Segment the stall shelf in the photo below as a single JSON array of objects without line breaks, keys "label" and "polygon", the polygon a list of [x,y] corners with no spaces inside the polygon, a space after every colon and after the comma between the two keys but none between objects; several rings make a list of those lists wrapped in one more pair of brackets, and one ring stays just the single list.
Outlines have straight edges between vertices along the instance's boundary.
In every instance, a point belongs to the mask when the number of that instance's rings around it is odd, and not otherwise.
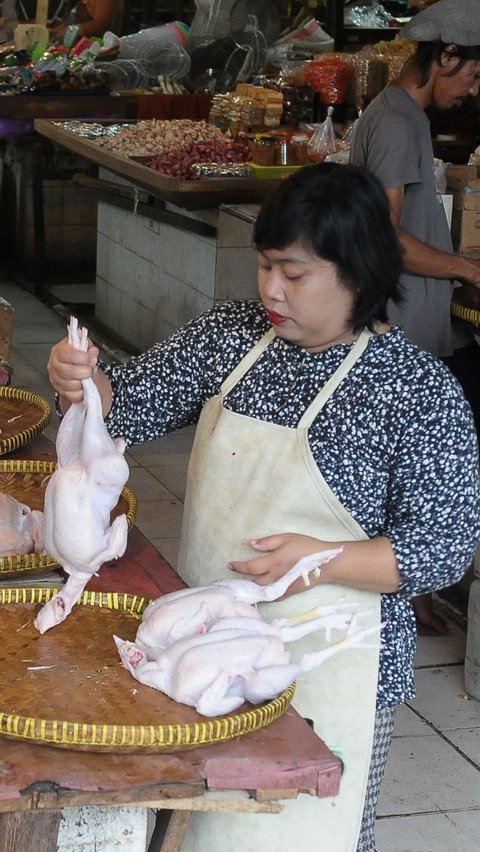
[{"label": "stall shelf", "polygon": [[55,94],[47,95],[23,95],[0,95],[0,118],[4,118],[19,120],[40,118],[79,118],[97,116],[108,117],[115,116],[133,119],[137,117],[137,108],[138,98],[134,95],[59,95]]},{"label": "stall shelf", "polygon": [[194,210],[218,207],[220,203],[239,202],[260,202],[269,190],[278,181],[268,178],[215,178],[200,180],[183,180],[157,172],[138,160],[119,155],[78,134],[63,126],[61,122],[40,119],[35,121],[35,129],[39,134],[95,163],[99,166],[129,181],[162,201],[166,201],[188,210]]}]

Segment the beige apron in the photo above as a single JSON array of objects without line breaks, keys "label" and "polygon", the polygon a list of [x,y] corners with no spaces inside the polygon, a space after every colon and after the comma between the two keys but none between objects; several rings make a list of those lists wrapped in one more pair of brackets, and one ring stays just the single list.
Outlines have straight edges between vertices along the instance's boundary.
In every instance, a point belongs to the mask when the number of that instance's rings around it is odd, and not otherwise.
[{"label": "beige apron", "polygon": [[[335,497],[316,466],[308,444],[308,430],[316,416],[366,348],[371,334],[365,329],[340,366],[303,415],[296,430],[228,411],[221,402],[275,337],[272,329],[244,358],[222,385],[220,393],[207,402],[200,418],[189,465],[183,527],[177,571],[190,586],[207,584],[219,578],[237,576],[226,568],[228,561],[250,559],[256,555],[246,541],[277,533],[296,532],[329,541],[366,539],[366,534]],[[194,814],[182,850],[236,852],[302,849],[302,852],[355,852],[359,833],[373,737],[379,653],[377,649],[341,652],[312,672],[299,678],[293,704],[300,714],[314,721],[315,730],[331,749],[339,749],[345,766],[337,799],[320,800],[303,795],[287,803],[280,815]],[[303,612],[317,605],[338,600],[360,602],[372,611],[362,622],[366,627],[380,623],[380,594],[329,584],[324,584],[279,602],[263,604],[262,613],[267,620]],[[325,647],[323,633],[314,633],[288,645],[294,661],[308,651]]]}]

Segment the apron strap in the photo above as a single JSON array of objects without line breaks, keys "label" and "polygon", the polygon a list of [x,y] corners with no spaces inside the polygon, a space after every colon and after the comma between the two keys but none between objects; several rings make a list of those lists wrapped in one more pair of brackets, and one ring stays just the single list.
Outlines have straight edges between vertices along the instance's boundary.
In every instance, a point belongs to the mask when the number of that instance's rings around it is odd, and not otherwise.
[{"label": "apron strap", "polygon": [[220,391],[220,396],[225,397],[248,371],[265,350],[276,335],[273,326],[257,343],[237,365],[225,380],[221,386]]},{"label": "apron strap", "polygon": [[[327,382],[304,413],[298,425],[298,429],[308,429],[315,418],[333,393],[365,350],[373,334],[365,327],[359,337],[340,366]],[[224,397],[232,390],[258,359],[276,336],[272,327],[244,357],[222,383],[219,396]]]},{"label": "apron strap", "polygon": [[354,365],[359,359],[365,350],[370,339],[374,335],[365,327],[359,337],[344,360],[339,367],[326,383],[310,405],[306,410],[299,422],[298,429],[308,429],[315,418]]}]

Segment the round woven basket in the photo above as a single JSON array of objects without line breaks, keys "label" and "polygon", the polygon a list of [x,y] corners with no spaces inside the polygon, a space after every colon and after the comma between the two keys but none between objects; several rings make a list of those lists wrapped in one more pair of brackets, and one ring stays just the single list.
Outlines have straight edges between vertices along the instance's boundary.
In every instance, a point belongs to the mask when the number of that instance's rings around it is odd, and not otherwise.
[{"label": "round woven basket", "polygon": [[454,297],[451,303],[451,313],[455,316],[470,323],[471,324],[480,327],[480,311],[477,309],[468,307]]},{"label": "round woven basket", "polygon": [[[43,511],[46,486],[51,475],[57,467],[56,463],[36,460],[20,460],[0,459],[0,491],[13,497],[20,502],[25,504],[31,509]],[[26,577],[32,574],[58,567],[58,563],[49,555],[38,553],[19,554],[0,557],[0,580],[22,574]],[[126,514],[129,528],[135,521],[138,503],[135,495],[129,488],[124,488],[118,503],[112,514],[112,519],[120,514]]]},{"label": "round woven basket", "polygon": [[58,590],[30,588],[0,588],[0,632],[2,668],[2,687],[0,699],[0,734],[11,738],[74,750],[125,753],[170,752],[219,742],[245,735],[268,725],[285,712],[294,694],[294,683],[278,697],[260,705],[245,704],[235,713],[213,718],[202,717],[192,707],[175,702],[159,691],[138,683],[122,665],[113,640],[114,634],[126,639],[134,640],[141,614],[150,600],[125,594],[85,592],[66,621],[40,636],[32,624],[39,606],[47,602]]},{"label": "round woven basket", "polygon": [[45,399],[33,393],[13,387],[0,386],[0,455],[10,452],[27,443],[40,434],[48,424],[51,418],[51,407]]}]

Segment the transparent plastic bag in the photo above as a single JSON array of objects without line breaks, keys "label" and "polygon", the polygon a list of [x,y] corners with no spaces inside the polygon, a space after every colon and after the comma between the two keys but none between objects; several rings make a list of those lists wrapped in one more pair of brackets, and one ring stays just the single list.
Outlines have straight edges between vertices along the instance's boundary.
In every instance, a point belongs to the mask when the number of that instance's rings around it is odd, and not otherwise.
[{"label": "transparent plastic bag", "polygon": [[318,92],[322,103],[326,105],[341,104],[345,103],[353,71],[352,59],[349,55],[342,53],[326,53],[320,59],[304,62],[304,74],[305,80],[314,92]]},{"label": "transparent plastic bag", "polygon": [[310,163],[322,162],[328,154],[333,154],[337,149],[337,142],[332,118],[333,108],[331,105],[327,110],[327,117],[317,128],[311,137],[308,143],[308,158]]}]

